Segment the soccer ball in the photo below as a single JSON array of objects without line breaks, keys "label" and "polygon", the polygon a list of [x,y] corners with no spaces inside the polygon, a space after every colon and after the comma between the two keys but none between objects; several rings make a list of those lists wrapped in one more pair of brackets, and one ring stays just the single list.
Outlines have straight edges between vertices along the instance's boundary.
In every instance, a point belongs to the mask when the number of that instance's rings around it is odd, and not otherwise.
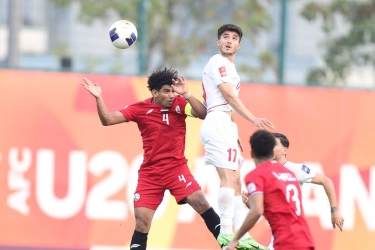
[{"label": "soccer ball", "polygon": [[130,47],[135,44],[136,41],[138,36],[137,30],[135,26],[132,22],[125,20],[119,20],[112,24],[109,30],[109,35],[113,45],[117,48],[122,49],[126,49]]}]

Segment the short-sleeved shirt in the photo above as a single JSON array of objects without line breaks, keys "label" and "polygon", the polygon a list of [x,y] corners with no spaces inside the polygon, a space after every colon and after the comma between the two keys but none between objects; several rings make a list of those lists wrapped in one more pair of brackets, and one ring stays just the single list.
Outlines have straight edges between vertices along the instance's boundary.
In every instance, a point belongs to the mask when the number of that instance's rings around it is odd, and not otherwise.
[{"label": "short-sleeved shirt", "polygon": [[303,164],[299,163],[295,163],[288,161],[287,160],[284,164],[284,166],[290,170],[296,175],[297,179],[301,186],[304,183],[311,183],[312,179],[316,176],[316,171]]},{"label": "short-sleeved shirt", "polygon": [[202,87],[204,103],[207,108],[207,112],[214,111],[232,111],[233,109],[226,101],[222,95],[218,87],[222,83],[231,83],[235,94],[238,96],[240,88],[240,78],[237,72],[234,64],[220,54],[216,54],[210,58],[203,71],[203,79]]},{"label": "short-sleeved shirt", "polygon": [[282,165],[274,161],[268,161],[258,166],[245,177],[245,182],[250,196],[257,194],[263,194],[264,204],[264,216],[268,221],[271,227],[274,238],[274,250],[289,249],[314,249],[314,242],[306,221],[303,216],[301,189],[296,177],[291,171]]},{"label": "short-sleeved shirt", "polygon": [[187,160],[184,155],[185,146],[186,126],[185,120],[187,116],[185,113],[185,106],[187,105],[187,101],[182,97],[178,95],[175,98],[170,108],[166,108],[162,106],[153,103],[153,99],[151,98],[126,106],[122,109],[120,111],[128,121],[132,121],[137,123],[143,141],[144,157],[141,167],[141,171],[155,171],[159,173],[164,170],[169,171],[168,169],[181,166],[183,164],[187,164]]}]

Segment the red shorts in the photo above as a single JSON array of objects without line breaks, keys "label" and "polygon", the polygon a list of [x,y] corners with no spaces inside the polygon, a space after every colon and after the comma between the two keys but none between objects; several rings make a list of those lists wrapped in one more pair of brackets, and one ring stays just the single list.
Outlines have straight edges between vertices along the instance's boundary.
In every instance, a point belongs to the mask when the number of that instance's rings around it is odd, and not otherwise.
[{"label": "red shorts", "polygon": [[152,173],[145,171],[139,171],[139,175],[137,187],[134,196],[134,207],[146,207],[151,209],[156,210],[162,201],[164,196],[165,190],[169,190],[171,194],[175,197],[177,204],[185,204],[184,199],[193,193],[202,189],[194,178],[186,164],[182,165],[182,166],[170,169],[170,171],[165,171],[157,173],[153,172]]}]

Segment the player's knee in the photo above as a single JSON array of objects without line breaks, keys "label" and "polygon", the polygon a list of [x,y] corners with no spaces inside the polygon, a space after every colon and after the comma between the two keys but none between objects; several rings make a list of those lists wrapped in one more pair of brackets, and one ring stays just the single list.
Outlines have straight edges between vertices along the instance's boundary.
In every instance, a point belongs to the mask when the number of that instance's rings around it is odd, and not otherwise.
[{"label": "player's knee", "polygon": [[136,220],[136,230],[143,233],[147,233],[150,229],[152,220],[150,220],[146,218],[141,217],[137,217]]},{"label": "player's knee", "polygon": [[187,198],[187,201],[193,208],[195,210],[199,213],[202,213],[207,210],[210,206],[203,193],[203,192],[200,191],[191,196]]},{"label": "player's knee", "polygon": [[197,206],[201,208],[206,209],[210,207],[209,203],[208,202],[204,196],[204,195],[200,196],[199,196],[196,201],[195,203],[196,205]]},{"label": "player's knee", "polygon": [[204,199],[205,200],[201,200],[197,201],[193,207],[195,211],[196,210],[199,214],[201,214],[206,211],[206,210],[210,208],[210,206],[208,202]]}]

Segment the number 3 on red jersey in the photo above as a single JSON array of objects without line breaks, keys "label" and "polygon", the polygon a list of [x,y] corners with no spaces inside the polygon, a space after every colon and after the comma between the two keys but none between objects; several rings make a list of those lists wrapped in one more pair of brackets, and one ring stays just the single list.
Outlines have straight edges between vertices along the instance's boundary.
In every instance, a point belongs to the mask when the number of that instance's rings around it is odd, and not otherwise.
[{"label": "number 3 on red jersey", "polygon": [[288,184],[286,187],[286,199],[289,203],[291,202],[295,202],[296,212],[295,210],[296,215],[300,216],[301,214],[301,203],[299,197],[298,188],[293,184]]}]

